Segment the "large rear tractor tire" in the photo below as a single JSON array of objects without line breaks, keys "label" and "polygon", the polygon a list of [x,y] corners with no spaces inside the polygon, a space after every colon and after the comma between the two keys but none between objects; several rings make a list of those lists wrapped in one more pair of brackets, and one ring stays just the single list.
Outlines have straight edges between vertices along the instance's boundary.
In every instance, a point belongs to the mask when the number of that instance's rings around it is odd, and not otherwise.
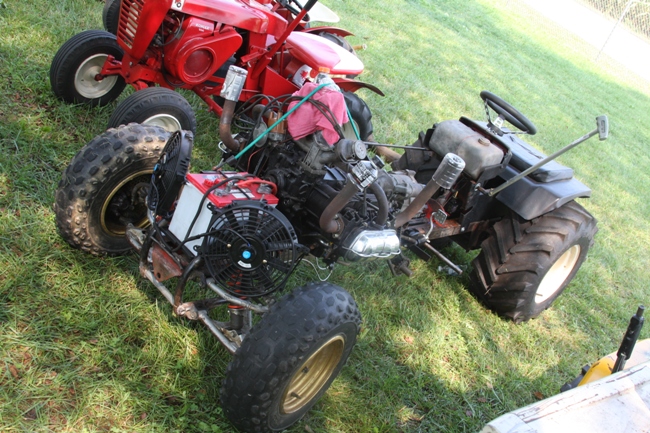
[{"label": "large rear tractor tire", "polygon": [[98,81],[98,77],[109,54],[118,60],[122,60],[123,52],[117,43],[115,35],[102,30],[89,30],[75,35],[62,45],[55,55],[50,68],[49,75],[52,88],[55,95],[60,99],[70,103],[82,103],[97,106],[103,106],[115,100],[122,92],[126,84],[123,78],[118,75],[106,76]]},{"label": "large rear tractor tire", "polygon": [[54,208],[58,232],[72,247],[97,255],[119,255],[128,252],[131,248],[125,236],[126,226],[130,223],[137,227],[144,227],[148,225],[146,198],[148,193],[153,169],[170,134],[159,127],[133,124],[110,130],[96,137],[82,148],[72,160],[65,171],[56,191]]},{"label": "large rear tractor tire", "polygon": [[221,392],[223,410],[230,421],[239,429],[246,432],[266,432],[281,431],[301,419],[326,391],[341,370],[355,345],[360,326],[361,318],[357,305],[350,294],[340,287],[323,282],[308,284],[283,297],[261,320],[246,337],[227,369]]},{"label": "large rear tractor tire", "polygon": [[526,221],[515,215],[507,217],[495,224],[491,230],[491,234],[481,245],[481,252],[473,261],[474,268],[470,291],[489,308],[500,315],[519,323],[536,317],[549,307],[562,292],[573,278],[585,259],[597,230],[595,218],[576,202],[572,201],[546,214],[531,221]]},{"label": "large rear tractor tire", "polygon": [[159,126],[170,132],[178,130],[188,130],[195,134],[197,124],[195,115],[191,106],[182,95],[169,89],[161,87],[149,87],[132,94],[119,104],[109,120],[107,128],[113,128],[131,123]]}]

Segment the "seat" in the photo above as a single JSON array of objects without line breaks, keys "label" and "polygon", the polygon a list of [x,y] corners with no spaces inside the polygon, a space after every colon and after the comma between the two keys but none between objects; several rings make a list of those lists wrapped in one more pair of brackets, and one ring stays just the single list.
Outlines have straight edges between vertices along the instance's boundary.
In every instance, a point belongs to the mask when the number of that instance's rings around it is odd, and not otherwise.
[{"label": "seat", "polygon": [[320,36],[302,32],[292,32],[288,38],[286,43],[293,56],[316,71],[326,68],[328,73],[334,75],[357,75],[363,72],[364,66],[360,59],[345,49],[330,41]]},{"label": "seat", "polygon": [[[533,147],[514,134],[507,134],[500,139],[512,152],[511,165],[520,171],[524,171],[545,158],[547,156]],[[547,163],[533,172],[528,176],[537,181],[544,183],[571,179],[574,174],[573,170],[553,160]]]}]

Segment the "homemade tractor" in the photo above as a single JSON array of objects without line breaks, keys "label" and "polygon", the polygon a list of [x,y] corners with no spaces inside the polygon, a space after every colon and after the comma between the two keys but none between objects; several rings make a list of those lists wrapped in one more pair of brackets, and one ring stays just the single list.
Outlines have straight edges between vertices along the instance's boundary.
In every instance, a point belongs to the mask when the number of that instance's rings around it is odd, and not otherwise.
[{"label": "homemade tractor", "polygon": [[[96,255],[117,255],[133,250],[139,252],[141,274],[153,283],[168,300],[178,316],[201,321],[233,355],[220,393],[225,415],[242,431],[279,431],[297,421],[318,401],[342,368],[355,344],[361,319],[355,300],[342,288],[326,282],[307,284],[279,297],[295,267],[308,256],[323,261],[325,271],[339,264],[385,259],[395,274],[409,273],[409,259],[401,253],[406,248],[425,260],[435,255],[460,273],[460,269],[433,246],[439,241],[450,240],[465,248],[482,250],[474,262],[472,292],[491,309],[517,323],[538,316],[563,291],[585,259],[597,229],[595,219],[573,199],[590,195],[591,190],[574,178],[572,170],[549,160],[595,134],[607,137],[607,118],[597,118],[597,129],[547,158],[502,125],[505,120],[529,135],[536,132],[535,126],[512,106],[489,92],[480,93],[486,104],[499,115],[482,123],[463,117],[438,123],[417,138],[387,172],[380,157],[370,157],[369,149],[386,146],[356,138],[342,104],[344,97],[324,75],[292,95],[259,98],[260,105],[244,107],[237,136],[229,130],[236,104],[249,81],[247,71],[233,66],[224,81],[220,133],[224,152],[222,162],[210,172],[188,173],[193,141],[191,131],[168,132],[158,126],[132,124],[110,129],[89,142],[70,162],[56,192],[55,217],[60,234],[72,246]],[[186,287],[194,280],[207,296],[188,301]]]},{"label": "homemade tractor", "polygon": [[[246,80],[238,102],[265,103],[270,98],[294,92],[320,72],[329,74],[345,93],[349,106],[362,106],[362,101],[353,92],[364,86],[381,94],[378,88],[351,78],[361,73],[364,67],[345,38],[351,32],[331,26],[310,27],[306,15],[315,5],[322,20],[339,20],[333,12],[311,0],[302,8],[298,2],[289,0],[121,0],[108,0],[103,15],[104,24],[109,31],[91,30],[79,33],[63,44],[54,57],[50,70],[51,86],[56,96],[66,102],[104,105],[116,99],[129,83],[136,91],[119,104],[109,121],[109,128],[133,122],[161,126],[170,131],[183,129],[195,132],[196,120],[190,103],[174,89],[190,89],[207,103],[210,110],[221,116],[223,101],[220,95],[229,66],[234,65],[247,70]],[[356,112],[351,108],[353,117],[361,124],[368,124],[367,120],[355,118],[369,115],[369,111]],[[367,139],[371,131],[361,131],[361,138]]]}]

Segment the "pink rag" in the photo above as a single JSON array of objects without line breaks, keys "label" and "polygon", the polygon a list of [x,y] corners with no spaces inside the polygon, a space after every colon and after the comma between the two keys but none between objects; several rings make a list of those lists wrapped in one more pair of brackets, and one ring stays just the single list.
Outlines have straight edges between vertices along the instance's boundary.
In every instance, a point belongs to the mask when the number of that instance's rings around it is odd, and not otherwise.
[{"label": "pink rag", "polygon": [[[305,102],[295,111],[288,118],[288,128],[290,133],[295,139],[299,139],[308,135],[320,129],[324,138],[331,145],[337,142],[340,138],[334,127],[326,117],[311,103]],[[348,121],[348,117],[344,98],[342,93],[333,89],[325,87],[314,94],[311,99],[322,102],[331,110],[338,124],[341,125]],[[304,84],[302,88],[292,95],[303,98],[316,88],[317,84],[309,82]],[[299,102],[298,101],[289,104],[289,110]]]}]

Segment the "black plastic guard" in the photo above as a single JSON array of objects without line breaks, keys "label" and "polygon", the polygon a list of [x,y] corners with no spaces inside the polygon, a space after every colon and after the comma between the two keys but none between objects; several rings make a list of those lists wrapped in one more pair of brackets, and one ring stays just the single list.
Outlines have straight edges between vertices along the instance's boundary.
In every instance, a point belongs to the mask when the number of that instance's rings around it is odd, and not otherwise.
[{"label": "black plastic guard", "polygon": [[[528,177],[524,177],[498,194],[495,198],[528,221],[560,207],[566,203],[577,198],[591,196],[591,189],[575,178],[567,180],[543,183],[534,181]],[[506,181],[520,173],[509,165],[499,176]]]}]

